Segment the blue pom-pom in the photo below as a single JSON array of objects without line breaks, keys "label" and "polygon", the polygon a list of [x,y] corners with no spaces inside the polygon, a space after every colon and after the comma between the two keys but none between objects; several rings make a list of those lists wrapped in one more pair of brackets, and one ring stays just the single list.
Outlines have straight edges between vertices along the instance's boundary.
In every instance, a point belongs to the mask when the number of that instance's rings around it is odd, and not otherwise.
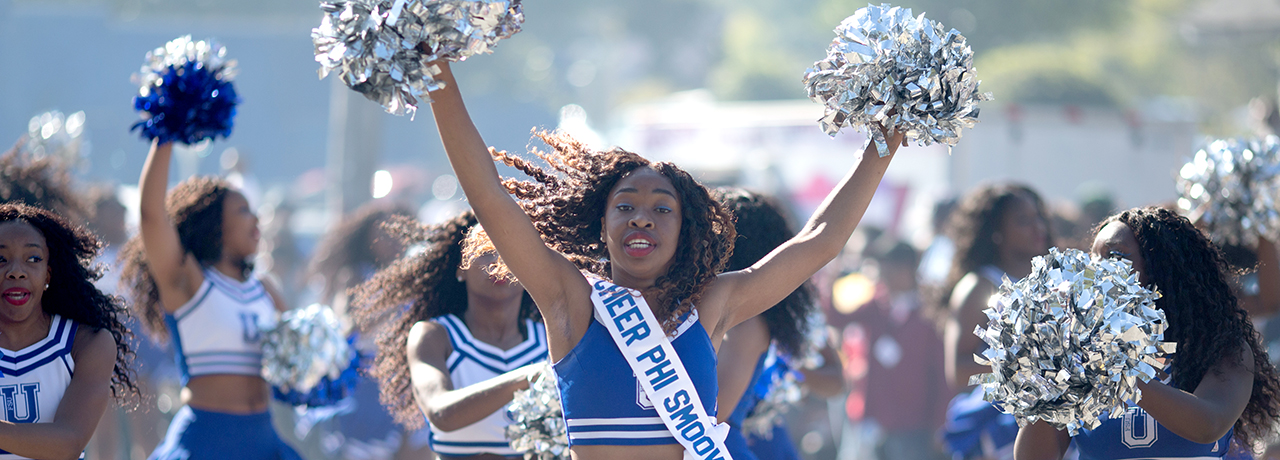
[{"label": "blue pom-pom", "polygon": [[145,139],[158,139],[161,143],[178,142],[189,145],[230,135],[239,99],[231,80],[235,72],[235,61],[225,60],[225,49],[212,41],[192,42],[188,35],[175,40],[147,54],[147,62],[138,78],[141,84],[139,94],[133,98],[134,108],[142,113],[142,120],[132,126],[131,131],[138,130]]},{"label": "blue pom-pom", "polygon": [[[323,377],[318,384],[307,393],[302,393],[295,389],[283,389],[279,386],[272,385],[272,393],[274,398],[293,406],[321,407],[334,405],[353,393],[359,379],[358,372],[364,358],[361,354],[356,352],[349,364],[339,375],[336,379],[329,376]],[[355,339],[353,335],[349,342],[353,344]]]}]

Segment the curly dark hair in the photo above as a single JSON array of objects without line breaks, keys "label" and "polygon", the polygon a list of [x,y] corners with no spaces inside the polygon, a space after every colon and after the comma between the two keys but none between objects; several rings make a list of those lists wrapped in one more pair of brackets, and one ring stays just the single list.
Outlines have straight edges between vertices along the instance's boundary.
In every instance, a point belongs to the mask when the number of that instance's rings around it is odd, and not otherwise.
[{"label": "curly dark hair", "polygon": [[78,225],[84,223],[90,214],[90,206],[73,190],[69,170],[63,162],[55,157],[33,158],[30,154],[21,152],[19,144],[0,156],[0,202],[16,202],[43,208],[65,217],[69,221]]},{"label": "curly dark hair", "polygon": [[379,226],[388,221],[393,216],[412,217],[412,211],[388,202],[374,201],[360,206],[349,215],[343,217],[337,225],[327,233],[318,245],[314,257],[308,270],[310,274],[320,276],[324,281],[323,301],[327,302],[336,294],[363,280],[362,274],[349,281],[352,285],[339,285],[343,269],[356,269],[365,267],[376,270],[382,268],[391,261],[377,261],[372,249]]},{"label": "curly dark hair", "polygon": [[[177,230],[183,249],[192,255],[203,266],[211,266],[219,260],[222,254],[222,234],[224,206],[227,195],[234,192],[232,186],[223,179],[215,177],[194,177],[179,184],[168,193],[165,204],[167,213]],[[159,290],[145,256],[141,235],[136,235],[126,243],[120,255],[122,261],[121,282],[131,298],[136,315],[141,318],[146,330],[155,340],[162,341],[169,339],[164,319],[166,311],[160,301]],[[241,266],[243,275],[248,277],[252,270],[252,263],[246,259]]]},{"label": "curly dark hair", "polygon": [[1229,280],[1229,267],[1221,251],[1186,218],[1164,208],[1148,207],[1126,210],[1105,220],[1095,228],[1094,234],[1110,222],[1122,222],[1134,232],[1145,264],[1144,282],[1158,288],[1162,296],[1155,304],[1165,312],[1168,323],[1164,339],[1177,342],[1177,351],[1172,358],[1172,385],[1187,392],[1193,392],[1206,374],[1224,359],[1238,360],[1244,345],[1252,351],[1255,371],[1250,401],[1234,426],[1236,438],[1245,446],[1267,439],[1274,433],[1274,422],[1280,418],[1280,375],[1269,359],[1260,337],[1244,309],[1240,305]]},{"label": "curly dark hair", "polygon": [[1028,186],[1014,183],[984,184],[964,196],[951,216],[947,228],[949,235],[956,247],[948,277],[936,296],[941,300],[936,303],[944,312],[948,307],[952,292],[961,279],[968,273],[976,271],[983,266],[996,263],[1000,253],[994,237],[1011,206],[1019,198],[1030,200],[1045,223],[1050,234],[1048,240],[1052,242],[1052,232],[1048,213],[1040,196]]},{"label": "curly dark hair", "polygon": [[[721,187],[712,190],[712,196],[734,216],[737,237],[726,270],[740,270],[749,267],[795,235],[789,219],[784,215],[786,209],[771,196],[733,187]],[[810,281],[806,281],[780,302],[761,314],[772,338],[781,351],[792,356],[803,356],[806,334],[810,327],[809,319],[816,306],[816,293]]]},{"label": "curly dark hair", "polygon": [[[420,428],[425,421],[415,401],[405,346],[409,332],[416,323],[449,314],[463,316],[468,306],[466,282],[457,280],[456,271],[464,262],[462,252],[463,241],[477,222],[472,212],[468,211],[437,226],[427,226],[403,216],[392,216],[383,227],[388,233],[401,239],[408,245],[421,245],[421,251],[416,250],[395,262],[352,290],[352,316],[362,330],[382,330],[377,337],[378,351],[369,373],[380,382],[381,401],[399,423],[410,429]],[[527,292],[523,296],[520,313],[521,318],[541,319],[532,299]]]},{"label": "curly dark hair", "polygon": [[122,403],[128,401],[138,402],[140,394],[131,365],[134,359],[133,334],[123,321],[128,312],[122,298],[102,293],[93,283],[102,277],[104,267],[93,263],[103,247],[94,235],[83,227],[74,225],[62,216],[47,210],[18,203],[0,203],[0,222],[23,222],[35,228],[46,240],[49,256],[50,279],[41,301],[41,310],[48,315],[57,314],[90,328],[95,332],[105,329],[109,331],[116,343],[116,357],[111,383],[113,397]]},{"label": "curly dark hair", "polygon": [[667,162],[651,162],[637,154],[616,148],[605,151],[595,151],[564,133],[538,132],[534,135],[549,146],[550,150],[533,149],[533,153],[547,163],[549,170],[503,151],[489,150],[495,159],[528,175],[532,180],[504,179],[503,184],[528,214],[548,246],[564,255],[581,270],[609,279],[611,271],[606,244],[601,240],[602,220],[610,193],[619,180],[631,172],[644,167],[651,168],[671,181],[681,202],[682,220],[678,246],[669,272],[659,277],[650,291],[659,301],[651,306],[669,334],[679,326],[677,319],[693,308],[710,282],[725,267],[736,237],[731,217],[690,174]]}]

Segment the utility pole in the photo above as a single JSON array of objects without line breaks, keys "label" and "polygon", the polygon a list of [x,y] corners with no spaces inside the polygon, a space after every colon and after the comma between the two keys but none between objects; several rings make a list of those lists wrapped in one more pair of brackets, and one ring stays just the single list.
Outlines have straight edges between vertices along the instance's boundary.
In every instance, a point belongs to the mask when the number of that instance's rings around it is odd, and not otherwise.
[{"label": "utility pole", "polygon": [[335,73],[330,80],[329,130],[327,146],[326,185],[326,206],[334,220],[365,202],[371,199],[372,177],[377,168],[382,136],[381,126],[382,108],[346,86]]}]

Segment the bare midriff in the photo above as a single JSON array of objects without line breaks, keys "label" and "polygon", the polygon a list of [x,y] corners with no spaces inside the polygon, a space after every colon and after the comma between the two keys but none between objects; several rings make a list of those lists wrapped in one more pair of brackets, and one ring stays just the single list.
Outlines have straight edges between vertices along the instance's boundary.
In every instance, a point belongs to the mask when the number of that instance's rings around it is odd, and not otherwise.
[{"label": "bare midriff", "polygon": [[679,460],[683,458],[684,448],[678,444],[671,444],[667,445],[626,446],[604,445],[578,445],[571,447],[572,459],[579,460]]},{"label": "bare midriff", "polygon": [[264,412],[268,409],[269,395],[269,388],[265,380],[257,376],[222,374],[191,377],[183,392],[183,402],[196,409],[233,414],[254,414]]}]

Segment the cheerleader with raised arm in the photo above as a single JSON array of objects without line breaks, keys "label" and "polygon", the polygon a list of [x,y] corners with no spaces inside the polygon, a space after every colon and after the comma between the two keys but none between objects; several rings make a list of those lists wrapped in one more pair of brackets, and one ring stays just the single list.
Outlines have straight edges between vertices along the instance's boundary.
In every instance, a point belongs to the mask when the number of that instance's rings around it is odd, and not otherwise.
[{"label": "cheerleader with raised arm", "polygon": [[92,284],[102,275],[92,262],[102,247],[94,235],[49,211],[16,203],[0,204],[0,337],[0,389],[7,410],[0,414],[0,459],[83,459],[83,452],[111,399],[136,398],[138,394],[129,365],[132,359],[131,334],[123,322],[124,307],[118,297],[106,295]]},{"label": "cheerleader with raised arm", "polygon": [[517,390],[526,389],[535,364],[547,361],[547,337],[532,300],[520,285],[499,273],[489,274],[498,256],[470,211],[432,228],[398,217],[385,228],[409,244],[423,246],[379,272],[353,291],[354,315],[363,328],[379,325],[378,352],[371,373],[380,383],[382,404],[408,429],[420,428],[425,420],[429,424],[431,449],[443,459],[476,460],[523,457],[507,443],[504,432],[509,421],[504,410]]},{"label": "cheerleader with raised arm", "polygon": [[[864,213],[902,137],[900,133],[889,139],[889,156],[879,157],[873,144],[822,204],[802,231],[750,267],[722,273],[736,237],[730,216],[691,175],[669,163],[656,163],[621,149],[595,151],[563,134],[539,134],[551,149],[540,153],[551,169],[502,153],[492,154],[473,124],[448,64],[439,62],[444,89],[432,92],[432,109],[445,150],[469,202],[509,268],[535,300],[546,325],[551,357],[559,382],[572,454],[579,459],[678,459],[687,453],[700,458],[729,457],[723,441],[728,428],[717,424],[716,352],[726,331],[776,305],[839,253]],[[495,158],[531,176],[531,181],[502,180],[494,164]]]},{"label": "cheerleader with raised arm", "polygon": [[1093,255],[1129,259],[1140,283],[1161,293],[1155,302],[1168,319],[1164,340],[1178,343],[1161,379],[1137,384],[1143,396],[1120,417],[1102,419],[1102,425],[1073,437],[1042,422],[1032,423],[1017,433],[1016,460],[1059,459],[1074,440],[1082,460],[1156,458],[1215,458],[1227,456],[1249,458],[1259,443],[1268,441],[1280,416],[1280,376],[1269,360],[1258,335],[1229,283],[1228,267],[1218,247],[1186,219],[1164,208],[1134,208],[1109,218],[1099,226],[1091,247]]},{"label": "cheerleader with raised arm", "polygon": [[125,244],[123,277],[131,294],[134,306],[150,333],[171,340],[184,387],[184,405],[175,415],[163,442],[152,454],[151,459],[282,459],[299,458],[294,450],[279,439],[272,426],[268,406],[271,391],[262,376],[262,346],[259,328],[274,325],[278,312],[285,309],[275,293],[254,276],[250,262],[257,252],[259,239],[258,220],[245,197],[220,178],[198,177],[181,182],[166,196],[173,143],[153,142],[140,179],[140,234]]}]

